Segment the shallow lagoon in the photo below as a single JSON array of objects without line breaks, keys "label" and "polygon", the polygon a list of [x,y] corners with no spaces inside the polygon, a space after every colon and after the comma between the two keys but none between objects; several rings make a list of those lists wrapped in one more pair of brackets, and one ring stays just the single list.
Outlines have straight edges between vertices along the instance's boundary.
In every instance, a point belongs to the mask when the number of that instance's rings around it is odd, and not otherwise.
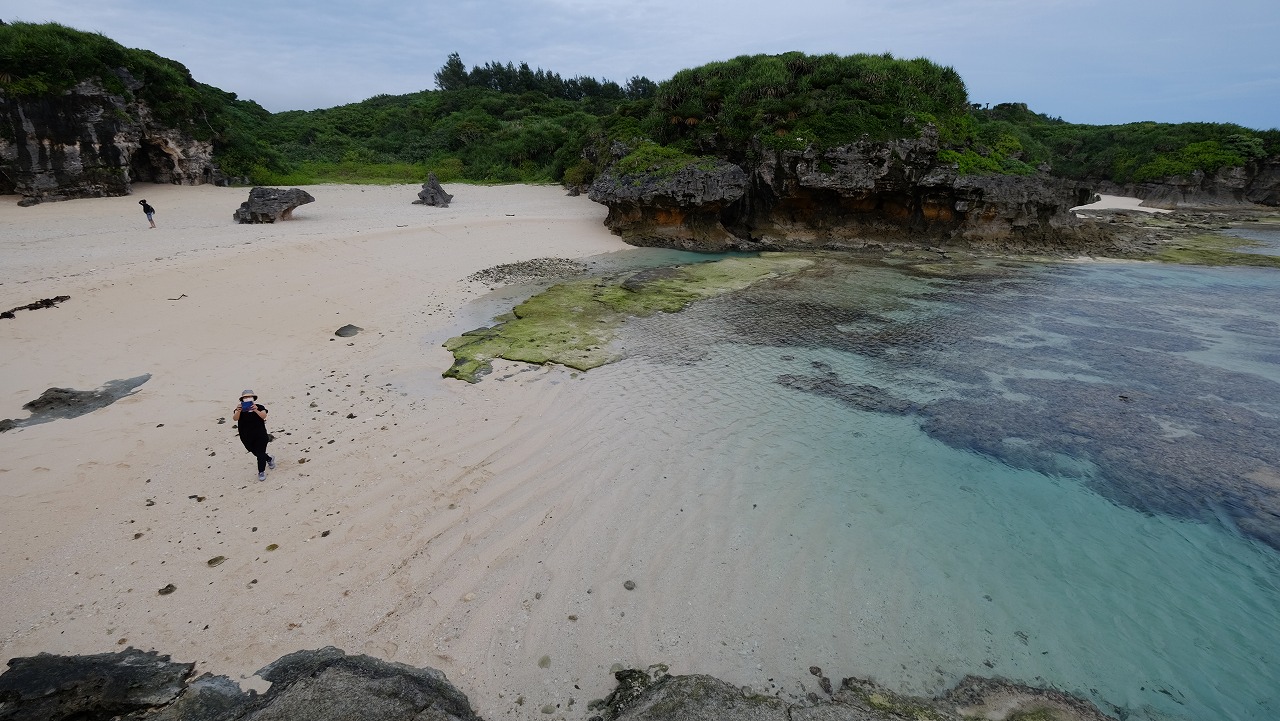
[{"label": "shallow lagoon", "polygon": [[[998,675],[1080,693],[1118,717],[1158,719],[1280,718],[1280,515],[1280,282],[1268,269],[1197,268],[1139,263],[985,263],[924,267],[846,259],[668,315],[629,322],[618,343],[630,358],[579,376],[557,401],[578,410],[556,441],[582,449],[576,466],[652,487],[653,502],[692,505],[696,519],[622,533],[636,548],[689,547],[690,553],[648,560],[675,585],[705,571],[711,557],[732,568],[730,587],[714,589],[733,625],[749,628],[765,647],[794,649],[794,658],[735,657],[717,648],[728,629],[686,628],[682,638],[722,676],[760,688],[796,663],[820,663],[831,675],[865,675],[912,693],[936,691],[964,674]],[[683,600],[663,598],[652,611],[655,625],[681,626]]]}]

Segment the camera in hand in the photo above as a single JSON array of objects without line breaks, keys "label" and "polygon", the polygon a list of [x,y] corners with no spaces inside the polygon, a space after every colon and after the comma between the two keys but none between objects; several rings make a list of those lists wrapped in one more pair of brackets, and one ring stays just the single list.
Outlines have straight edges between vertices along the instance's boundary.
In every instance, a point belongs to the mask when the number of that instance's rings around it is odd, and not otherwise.
[{"label": "camera in hand", "polygon": [[242,401],[241,410],[246,412],[254,410],[254,401],[250,400]]}]

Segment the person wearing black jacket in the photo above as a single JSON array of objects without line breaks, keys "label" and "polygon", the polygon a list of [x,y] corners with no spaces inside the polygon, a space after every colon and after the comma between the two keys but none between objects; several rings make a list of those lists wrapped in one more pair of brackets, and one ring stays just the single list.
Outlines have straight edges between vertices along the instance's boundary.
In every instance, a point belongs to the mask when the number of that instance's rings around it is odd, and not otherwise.
[{"label": "person wearing black jacket", "polygon": [[139,201],[150,225],[151,230],[157,228],[154,219],[155,209],[147,203],[145,199]]},{"label": "person wearing black jacket", "polygon": [[267,445],[270,440],[265,423],[268,413],[267,408],[256,403],[258,396],[251,390],[245,389],[240,396],[240,403],[233,412],[232,417],[237,423],[239,437],[247,451],[255,455],[257,459],[258,481],[265,481],[267,468],[274,470],[276,466],[274,457],[267,453]]}]

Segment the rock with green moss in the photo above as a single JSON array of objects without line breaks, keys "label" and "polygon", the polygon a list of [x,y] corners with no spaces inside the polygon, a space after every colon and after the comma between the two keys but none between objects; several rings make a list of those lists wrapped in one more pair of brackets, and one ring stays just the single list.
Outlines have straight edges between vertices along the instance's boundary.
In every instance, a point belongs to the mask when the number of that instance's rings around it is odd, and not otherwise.
[{"label": "rock with green moss", "polygon": [[721,159],[686,156],[645,156],[637,161],[636,154],[643,154],[643,148],[623,156],[616,164],[598,177],[589,189],[589,198],[610,208],[604,224],[632,245],[676,248],[708,252],[727,251],[740,244],[734,234],[723,226],[722,215],[747,193],[749,180],[746,172],[737,165]]},{"label": "rock with green moss", "polygon": [[1166,262],[1193,265],[1216,266],[1247,266],[1280,268],[1280,256],[1245,251],[1241,248],[1262,247],[1263,243],[1243,238],[1215,233],[1203,233],[1180,239],[1165,246],[1156,254],[1155,259]]},{"label": "rock with green moss", "polygon": [[600,721],[738,721],[742,720],[777,721],[1004,721],[1114,721],[1089,702],[1058,690],[1028,687],[1001,679],[966,677],[952,689],[937,697],[916,697],[897,693],[872,681],[853,678],[845,679],[832,695],[811,693],[804,699],[783,700],[775,695],[762,695],[706,675],[671,676],[635,670],[617,672],[619,687],[604,705]]},{"label": "rock with green moss", "polygon": [[619,354],[611,345],[618,326],[629,317],[644,317],[660,312],[677,312],[693,301],[744,288],[765,278],[789,274],[811,265],[814,261],[797,255],[770,254],[752,258],[728,258],[710,263],[637,271],[607,278],[592,278],[558,284],[518,305],[495,326],[473,330],[445,341],[445,347],[453,353],[456,362],[443,376],[474,382],[490,370],[494,358],[537,364],[555,363],[584,371],[619,359]]},{"label": "rock with green moss", "polygon": [[617,721],[756,721],[788,721],[788,705],[778,698],[747,693],[723,681],[707,675],[688,675],[661,678],[650,686],[630,705],[616,717]]}]

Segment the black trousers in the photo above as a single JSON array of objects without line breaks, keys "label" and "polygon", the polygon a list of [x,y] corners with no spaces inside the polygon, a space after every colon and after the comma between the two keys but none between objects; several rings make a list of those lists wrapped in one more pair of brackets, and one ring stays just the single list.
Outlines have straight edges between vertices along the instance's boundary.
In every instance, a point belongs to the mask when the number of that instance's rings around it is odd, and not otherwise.
[{"label": "black trousers", "polygon": [[245,438],[241,438],[243,444],[248,451],[256,456],[257,460],[258,472],[261,473],[265,471],[270,457],[267,450],[268,439],[264,437],[260,438]]}]

